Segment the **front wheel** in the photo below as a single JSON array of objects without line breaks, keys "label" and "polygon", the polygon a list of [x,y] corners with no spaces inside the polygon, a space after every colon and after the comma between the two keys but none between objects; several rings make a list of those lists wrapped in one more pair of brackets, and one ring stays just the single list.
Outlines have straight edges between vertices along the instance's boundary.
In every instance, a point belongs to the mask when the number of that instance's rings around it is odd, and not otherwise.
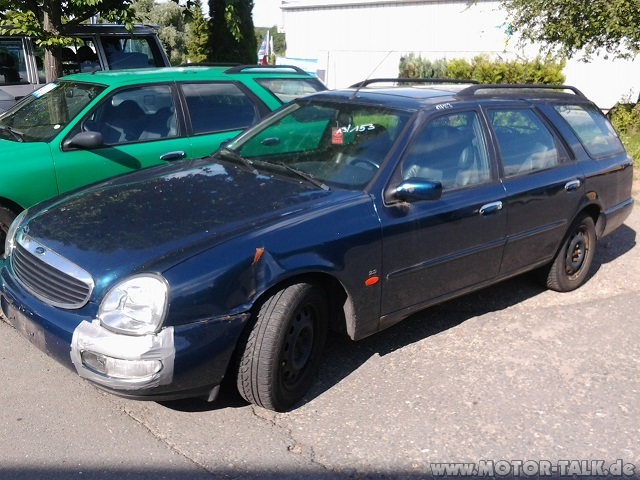
[{"label": "front wheel", "polygon": [[262,304],[251,326],[240,341],[237,377],[237,387],[242,397],[249,402],[276,411],[285,411],[301,400],[309,388],[319,366],[327,332],[329,309],[324,291],[315,285],[304,283],[299,283],[287,287],[275,293]]},{"label": "front wheel", "polygon": [[571,227],[549,269],[546,281],[547,287],[555,291],[564,292],[572,291],[585,283],[594,256],[596,243],[595,225],[593,220],[588,214],[577,218]]},{"label": "front wheel", "polygon": [[16,215],[13,211],[8,209],[5,207],[0,206],[0,256],[4,253],[5,243],[6,237],[10,226],[14,219],[15,219]]}]

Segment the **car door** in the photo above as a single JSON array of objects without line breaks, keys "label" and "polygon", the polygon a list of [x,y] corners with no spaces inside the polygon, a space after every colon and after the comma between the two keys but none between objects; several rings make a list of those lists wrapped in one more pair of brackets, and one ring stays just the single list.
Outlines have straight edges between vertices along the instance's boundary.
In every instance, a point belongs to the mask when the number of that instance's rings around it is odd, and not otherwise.
[{"label": "car door", "polygon": [[552,258],[579,206],[584,188],[584,177],[576,161],[572,159],[560,138],[542,115],[534,108],[514,106],[488,109],[487,114],[498,148],[502,169],[502,179],[507,195],[507,206],[509,213],[507,225],[507,236],[501,273],[508,274],[548,261]]},{"label": "car door", "polygon": [[[181,123],[179,116],[172,85],[167,84],[141,86],[118,90],[104,99],[86,116],[80,120],[66,137],[60,143],[52,142],[51,148],[58,181],[59,192],[63,192],[95,181],[170,161],[189,157],[191,152],[189,139],[184,134],[184,127]],[[84,131],[100,132],[103,140],[102,147],[90,150],[65,147],[65,141]]]},{"label": "car door", "polygon": [[180,87],[187,107],[187,126],[190,130],[192,151],[195,157],[207,156],[218,150],[223,142],[228,141],[236,136],[244,129],[256,122],[260,117],[260,106],[257,100],[237,84],[232,82],[218,82],[181,83]]},{"label": "car door", "polygon": [[383,238],[383,261],[384,279],[382,305],[383,327],[387,316],[414,309],[493,278],[499,273],[506,228],[507,214],[503,204],[505,197],[503,186],[498,180],[494,162],[487,143],[481,115],[475,110],[451,111],[431,119],[419,131],[403,156],[396,176],[401,180],[424,179],[441,182],[443,195],[438,199],[385,204],[381,210]]}]

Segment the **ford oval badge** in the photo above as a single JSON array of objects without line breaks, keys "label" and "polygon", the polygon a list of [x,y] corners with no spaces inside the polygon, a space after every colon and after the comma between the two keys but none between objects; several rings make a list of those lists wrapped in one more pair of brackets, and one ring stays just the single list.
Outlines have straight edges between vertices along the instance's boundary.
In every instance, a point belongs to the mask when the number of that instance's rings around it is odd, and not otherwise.
[{"label": "ford oval badge", "polygon": [[41,247],[37,247],[35,250],[35,253],[38,255],[42,255],[46,252],[45,248]]}]

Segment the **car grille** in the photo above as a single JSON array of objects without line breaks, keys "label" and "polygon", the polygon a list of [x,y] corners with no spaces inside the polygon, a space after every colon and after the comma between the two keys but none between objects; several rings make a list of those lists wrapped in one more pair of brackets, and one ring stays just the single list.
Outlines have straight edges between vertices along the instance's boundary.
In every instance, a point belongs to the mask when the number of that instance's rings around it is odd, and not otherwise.
[{"label": "car grille", "polygon": [[11,256],[11,262],[14,273],[19,282],[33,295],[46,303],[58,307],[70,309],[80,308],[87,303],[93,289],[94,284],[92,278],[86,271],[35,241],[27,235],[22,235],[18,240],[16,247]]}]

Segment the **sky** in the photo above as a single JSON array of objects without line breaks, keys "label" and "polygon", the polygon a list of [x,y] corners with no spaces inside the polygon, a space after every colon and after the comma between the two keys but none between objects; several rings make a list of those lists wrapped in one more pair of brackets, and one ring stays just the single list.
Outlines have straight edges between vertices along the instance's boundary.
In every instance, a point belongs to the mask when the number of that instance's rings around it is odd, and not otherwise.
[{"label": "sky", "polygon": [[252,11],[254,27],[271,27],[279,24],[282,20],[280,5],[281,0],[254,0],[254,7]]}]

